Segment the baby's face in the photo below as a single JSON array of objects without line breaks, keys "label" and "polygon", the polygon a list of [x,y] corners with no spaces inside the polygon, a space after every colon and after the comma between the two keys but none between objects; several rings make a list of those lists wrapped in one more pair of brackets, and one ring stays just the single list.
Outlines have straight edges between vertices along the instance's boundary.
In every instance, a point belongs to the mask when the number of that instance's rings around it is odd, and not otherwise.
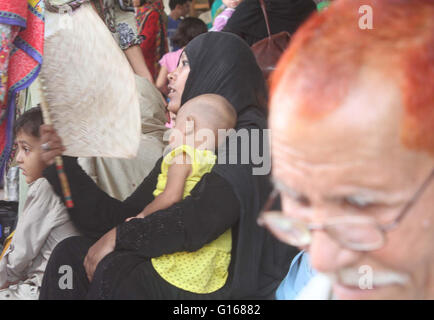
[{"label": "baby's face", "polygon": [[234,9],[243,1],[241,0],[223,0],[223,4],[227,7],[233,9]]}]

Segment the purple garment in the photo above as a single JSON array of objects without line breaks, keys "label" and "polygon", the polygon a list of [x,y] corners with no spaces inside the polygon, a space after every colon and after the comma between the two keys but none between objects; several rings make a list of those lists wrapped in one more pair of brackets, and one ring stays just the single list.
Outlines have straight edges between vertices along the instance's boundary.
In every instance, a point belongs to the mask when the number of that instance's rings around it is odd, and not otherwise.
[{"label": "purple garment", "polygon": [[215,18],[213,26],[210,30],[211,31],[221,31],[225,26],[227,22],[230,18],[235,10],[236,9],[229,8],[227,8],[222,12]]}]

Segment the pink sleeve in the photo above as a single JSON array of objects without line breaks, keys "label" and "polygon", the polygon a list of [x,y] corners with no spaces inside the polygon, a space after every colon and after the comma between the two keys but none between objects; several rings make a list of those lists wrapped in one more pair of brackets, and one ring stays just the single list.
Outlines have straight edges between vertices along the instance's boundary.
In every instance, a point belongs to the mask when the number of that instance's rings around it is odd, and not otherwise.
[{"label": "pink sleeve", "polygon": [[162,58],[159,60],[159,64],[162,66],[166,67],[166,69],[170,69],[168,67],[168,55],[171,53],[168,53],[164,54]]},{"label": "pink sleeve", "polygon": [[160,64],[165,66],[168,71],[169,72],[173,72],[177,67],[179,59],[182,53],[183,49],[179,49],[179,50],[165,54],[161,60],[159,60],[164,62],[162,63],[160,61]]}]

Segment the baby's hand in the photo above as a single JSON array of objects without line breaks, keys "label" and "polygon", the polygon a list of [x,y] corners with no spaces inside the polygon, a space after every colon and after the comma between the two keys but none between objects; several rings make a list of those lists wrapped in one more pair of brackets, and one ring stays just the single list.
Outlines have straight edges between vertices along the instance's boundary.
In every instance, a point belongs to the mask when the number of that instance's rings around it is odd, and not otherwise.
[{"label": "baby's hand", "polygon": [[124,221],[126,222],[130,221],[132,219],[139,218],[143,218],[146,216],[142,213],[144,212],[142,212],[137,215],[138,216],[128,218]]}]

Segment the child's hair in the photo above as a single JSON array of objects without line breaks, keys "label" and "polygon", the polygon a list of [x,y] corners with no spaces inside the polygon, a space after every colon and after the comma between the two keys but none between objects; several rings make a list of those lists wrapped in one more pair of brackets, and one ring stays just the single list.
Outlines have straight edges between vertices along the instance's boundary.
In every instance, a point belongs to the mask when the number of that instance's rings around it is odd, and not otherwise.
[{"label": "child's hair", "polygon": [[169,6],[170,10],[174,10],[178,4],[181,5],[183,5],[189,1],[193,1],[191,0],[170,0],[169,2]]},{"label": "child's hair", "polygon": [[43,124],[43,120],[41,108],[39,106],[30,109],[22,114],[16,121],[14,125],[14,134],[15,136],[21,131],[29,135],[39,138],[40,136],[39,128]]},{"label": "child's hair", "polygon": [[200,19],[192,17],[187,17],[181,21],[176,31],[171,40],[174,45],[181,48],[185,46],[194,38],[199,35],[208,31],[206,24]]}]

